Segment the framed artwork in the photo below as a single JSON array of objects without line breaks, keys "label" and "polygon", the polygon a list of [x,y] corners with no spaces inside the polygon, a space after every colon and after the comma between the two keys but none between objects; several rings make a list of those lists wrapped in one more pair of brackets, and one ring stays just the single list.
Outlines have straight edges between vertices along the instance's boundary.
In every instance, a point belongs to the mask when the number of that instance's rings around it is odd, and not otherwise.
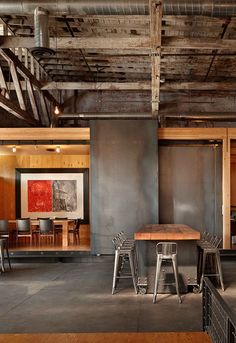
[{"label": "framed artwork", "polygon": [[65,217],[72,219],[81,218],[83,223],[89,223],[89,197],[88,193],[89,187],[88,172],[88,168],[59,168],[52,168],[48,169],[36,168],[18,168],[16,171],[16,218],[28,218],[48,217],[52,218],[57,217]]}]

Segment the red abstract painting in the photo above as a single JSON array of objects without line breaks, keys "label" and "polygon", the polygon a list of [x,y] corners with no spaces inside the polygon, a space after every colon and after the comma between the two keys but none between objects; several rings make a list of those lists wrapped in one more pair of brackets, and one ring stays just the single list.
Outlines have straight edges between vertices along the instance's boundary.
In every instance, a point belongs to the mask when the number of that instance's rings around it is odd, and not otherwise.
[{"label": "red abstract painting", "polygon": [[28,180],[28,212],[51,212],[52,210],[52,180]]}]

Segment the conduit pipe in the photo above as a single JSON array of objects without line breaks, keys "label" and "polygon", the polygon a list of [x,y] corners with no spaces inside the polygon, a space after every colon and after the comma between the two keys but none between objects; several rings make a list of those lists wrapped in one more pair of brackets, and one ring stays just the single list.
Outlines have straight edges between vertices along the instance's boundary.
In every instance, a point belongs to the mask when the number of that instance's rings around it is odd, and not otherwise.
[{"label": "conduit pipe", "polygon": [[[134,112],[129,113],[107,112],[81,112],[83,113],[67,114],[62,114],[58,116],[58,119],[68,119],[68,120],[77,118],[82,119],[126,119],[130,118],[143,119],[153,119],[151,112],[142,112],[138,113]],[[227,112],[223,114],[222,112],[214,112],[206,114],[205,113],[199,114],[194,113],[194,114],[189,113],[183,114],[178,114],[172,113],[168,114],[159,112],[161,119],[176,120],[174,119],[183,120],[215,120],[224,121],[231,120],[229,121],[236,120],[236,113],[229,113]]]},{"label": "conduit pipe", "polygon": [[130,113],[129,113],[109,112],[81,112],[83,113],[69,114],[62,114],[57,117],[57,119],[72,119],[76,118],[83,119],[90,119],[94,118],[99,119],[118,119],[137,118],[144,118],[148,119],[153,118],[151,113],[150,112],[134,113],[136,112]]},{"label": "conduit pipe", "polygon": [[[44,7],[49,12],[51,16],[66,15],[137,15],[142,15],[149,14],[149,0],[91,0],[40,0],[40,6]],[[183,15],[229,17],[236,15],[236,4],[235,0],[163,0],[163,11],[164,15]],[[0,11],[0,16],[5,15],[32,15],[35,8],[35,0],[1,0]]]}]

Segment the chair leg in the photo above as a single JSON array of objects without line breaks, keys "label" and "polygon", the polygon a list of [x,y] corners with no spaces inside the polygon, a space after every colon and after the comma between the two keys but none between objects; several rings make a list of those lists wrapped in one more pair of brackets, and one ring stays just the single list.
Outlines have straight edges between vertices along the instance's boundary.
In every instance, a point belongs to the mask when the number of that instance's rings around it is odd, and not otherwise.
[{"label": "chair leg", "polygon": [[175,280],[176,286],[176,291],[179,298],[179,302],[181,303],[182,301],[179,290],[179,285],[178,270],[176,255],[175,255],[173,256],[172,257],[172,261],[174,273]]},{"label": "chair leg", "polygon": [[5,272],[4,261],[4,245],[3,241],[1,241],[0,246],[0,252],[1,264],[1,268],[2,272]]},{"label": "chair leg", "polygon": [[8,246],[6,242],[5,248],[7,257],[10,270],[12,269],[10,259],[8,248]]},{"label": "chair leg", "polygon": [[161,268],[162,258],[158,255],[157,254],[156,268],[155,279],[154,290],[153,299],[153,303],[156,303],[157,292],[159,277],[160,279],[160,274]]}]

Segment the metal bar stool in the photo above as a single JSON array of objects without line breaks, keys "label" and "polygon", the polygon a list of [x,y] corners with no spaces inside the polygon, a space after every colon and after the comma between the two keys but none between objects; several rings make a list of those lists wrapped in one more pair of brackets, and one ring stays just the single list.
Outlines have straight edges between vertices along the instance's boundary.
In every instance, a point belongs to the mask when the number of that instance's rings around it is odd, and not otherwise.
[{"label": "metal bar stool", "polygon": [[10,256],[9,258],[8,244],[8,240],[6,238],[2,238],[1,240],[0,238],[0,254],[1,264],[1,268],[2,272],[5,272],[4,257],[5,259],[4,252],[6,252],[6,256],[8,260],[9,268],[12,269],[11,267]]},{"label": "metal bar stool", "polygon": [[[121,279],[132,278],[135,292],[137,295],[137,285],[136,281],[137,275],[137,271],[135,257],[135,248],[134,250],[135,245],[133,244],[126,244],[121,242],[119,235],[117,235],[112,241],[115,248],[115,255],[114,268],[113,277],[112,290],[112,294],[114,294],[117,284],[118,280]],[[124,269],[126,262],[128,262],[130,268],[131,274],[126,274],[124,273]]]},{"label": "metal bar stool", "polygon": [[156,249],[157,259],[156,266],[155,281],[153,299],[153,303],[157,302],[156,301],[158,284],[160,277],[162,261],[168,260],[172,262],[173,269],[174,273],[176,290],[179,300],[180,304],[182,302],[179,290],[178,274],[177,255],[177,243],[173,242],[159,242],[161,243],[157,243]]},{"label": "metal bar stool", "polygon": [[224,291],[223,275],[222,270],[220,256],[219,251],[219,247],[222,241],[222,238],[216,236],[212,236],[210,234],[204,242],[200,241],[198,243],[198,275],[200,280],[200,284],[199,291],[202,291],[203,284],[203,280],[204,276],[216,276],[219,278],[222,290]]}]

